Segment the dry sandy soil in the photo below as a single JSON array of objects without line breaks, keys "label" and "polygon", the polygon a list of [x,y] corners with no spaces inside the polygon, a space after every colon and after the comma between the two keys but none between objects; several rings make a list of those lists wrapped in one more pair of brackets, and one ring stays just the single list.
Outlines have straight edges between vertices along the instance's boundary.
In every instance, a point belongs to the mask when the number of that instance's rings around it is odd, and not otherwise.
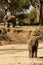
[{"label": "dry sandy soil", "polygon": [[[18,28],[16,27],[15,29],[13,29],[11,27],[10,32],[7,33],[8,36],[9,36],[10,39],[13,40],[10,42],[8,41],[8,43],[7,43],[8,45],[6,45],[5,41],[2,41],[2,46],[0,46],[0,65],[43,65],[43,42],[39,42],[39,46],[38,46],[38,53],[37,53],[38,58],[29,58],[28,54],[29,55],[29,52],[28,52],[28,44],[27,44],[27,40],[28,40],[28,34],[29,34],[29,30],[31,29],[31,30],[35,29],[36,27],[34,28],[34,27],[26,27],[24,28],[24,27],[20,28],[19,27]],[[39,29],[39,27],[37,27]],[[18,30],[20,30],[18,31]],[[9,43],[9,44],[8,43]]]},{"label": "dry sandy soil", "polygon": [[23,45],[19,44],[13,44],[15,45],[11,44],[13,45],[8,45],[0,46],[0,65],[43,65],[43,46],[42,48],[43,44],[39,44],[38,51],[37,56],[38,54],[38,58],[28,58],[28,53],[29,55],[28,50],[28,45],[26,44],[21,44]]}]

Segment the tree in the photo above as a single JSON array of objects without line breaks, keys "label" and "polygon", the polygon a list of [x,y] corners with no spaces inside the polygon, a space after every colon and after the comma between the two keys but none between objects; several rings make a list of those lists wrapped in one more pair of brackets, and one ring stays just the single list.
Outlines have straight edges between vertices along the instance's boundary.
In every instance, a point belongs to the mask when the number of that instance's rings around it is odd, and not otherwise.
[{"label": "tree", "polygon": [[3,22],[4,14],[4,10],[0,8],[0,23]]},{"label": "tree", "polygon": [[14,13],[18,11],[20,10],[20,11],[24,9],[22,8],[26,8],[30,6],[29,5],[30,0],[1,0],[0,4],[1,2],[3,4],[5,1],[5,6],[7,2],[7,7],[8,7],[12,14],[16,14]]},{"label": "tree", "polygon": [[[43,16],[42,12],[43,2],[43,0],[31,0],[32,4],[36,9],[37,13],[37,23],[38,21],[41,25],[42,23],[42,14]],[[34,1],[34,2],[33,3],[33,1]]]},{"label": "tree", "polygon": [[[23,9],[29,8],[30,5],[32,4],[32,6],[34,6],[35,9],[36,9],[37,12],[37,22],[41,22],[42,21],[42,17],[41,16],[42,16],[42,5],[43,5],[43,0],[0,0],[0,4],[2,8],[4,7],[5,13],[8,8],[10,10],[11,14],[15,15],[17,11],[18,12],[18,11],[20,12],[20,11],[23,11]],[[4,5],[4,6],[3,5]],[[3,6],[3,7],[2,6]],[[6,8],[7,7],[7,8]]]}]

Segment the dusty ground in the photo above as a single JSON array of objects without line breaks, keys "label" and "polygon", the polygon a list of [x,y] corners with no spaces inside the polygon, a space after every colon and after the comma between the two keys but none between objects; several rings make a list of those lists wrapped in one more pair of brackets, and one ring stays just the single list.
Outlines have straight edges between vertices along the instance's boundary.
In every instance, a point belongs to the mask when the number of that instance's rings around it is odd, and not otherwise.
[{"label": "dusty ground", "polygon": [[[11,27],[10,32],[7,33],[7,34],[9,37],[12,40],[11,43],[8,41],[8,43],[7,42],[5,43],[5,41],[2,41],[2,46],[0,46],[0,65],[43,65],[43,42],[39,42],[39,46],[38,46],[38,53],[37,53],[38,58],[28,58],[28,54],[30,53],[28,52],[28,44],[27,44],[27,40],[28,40],[28,34],[29,34],[29,31],[30,29],[32,30],[35,29],[36,27],[35,28],[34,27],[26,27],[24,28],[23,26],[22,28],[18,28],[16,27],[15,29],[12,29]],[[37,27],[39,29],[39,27]],[[18,29],[19,29],[19,32]],[[24,41],[25,40],[25,41]],[[8,43],[9,43],[9,44]],[[8,45],[7,44],[8,44]]]},{"label": "dusty ground", "polygon": [[28,50],[28,45],[26,44],[21,44],[23,45],[17,44],[13,44],[15,45],[6,45],[1,47],[0,45],[0,65],[43,65],[43,46],[42,48],[43,44],[40,44],[38,48],[38,55],[37,53],[38,57],[39,58],[28,58],[28,53],[29,55]]}]

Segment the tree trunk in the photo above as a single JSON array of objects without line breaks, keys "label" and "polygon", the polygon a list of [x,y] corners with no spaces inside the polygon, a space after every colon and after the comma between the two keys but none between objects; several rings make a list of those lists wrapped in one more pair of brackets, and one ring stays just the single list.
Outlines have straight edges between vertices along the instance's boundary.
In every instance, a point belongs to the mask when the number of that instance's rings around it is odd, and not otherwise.
[{"label": "tree trunk", "polygon": [[40,21],[39,19],[40,24],[42,24],[42,4],[41,2],[40,13],[40,19],[39,17]]},{"label": "tree trunk", "polygon": [[40,8],[37,2],[35,6],[36,7],[37,15],[37,23],[39,23],[40,15]]}]

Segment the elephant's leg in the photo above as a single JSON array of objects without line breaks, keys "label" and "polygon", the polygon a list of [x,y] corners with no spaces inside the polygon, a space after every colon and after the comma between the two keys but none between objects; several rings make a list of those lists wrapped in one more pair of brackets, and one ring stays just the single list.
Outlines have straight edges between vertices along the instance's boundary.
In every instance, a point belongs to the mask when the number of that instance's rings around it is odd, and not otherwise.
[{"label": "elephant's leg", "polygon": [[32,49],[33,48],[29,47],[29,58],[32,58]]},{"label": "elephant's leg", "polygon": [[10,23],[7,24],[8,30],[7,30],[9,33],[10,29]]},{"label": "elephant's leg", "polygon": [[13,24],[13,29],[15,26],[15,24]]},{"label": "elephant's leg", "polygon": [[16,23],[12,23],[13,25],[13,29],[16,25]]},{"label": "elephant's leg", "polygon": [[34,57],[37,57],[37,46],[35,46]]},{"label": "elephant's leg", "polygon": [[32,57],[35,57],[33,58],[37,57],[37,46],[33,46],[32,53]]},{"label": "elephant's leg", "polygon": [[32,46],[32,57],[34,57],[34,46]]},{"label": "elephant's leg", "polygon": [[8,23],[7,27],[9,28],[10,27],[10,23]]}]

